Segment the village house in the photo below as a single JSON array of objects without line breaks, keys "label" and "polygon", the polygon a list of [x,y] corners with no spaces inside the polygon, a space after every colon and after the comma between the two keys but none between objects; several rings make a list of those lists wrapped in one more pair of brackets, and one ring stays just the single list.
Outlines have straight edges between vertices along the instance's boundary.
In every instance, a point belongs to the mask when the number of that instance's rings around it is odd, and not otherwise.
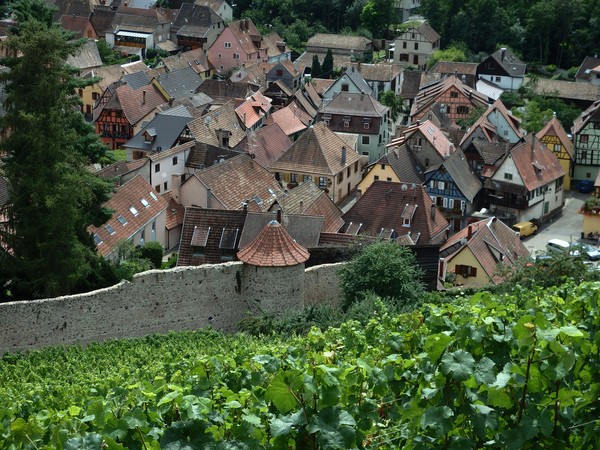
[{"label": "village house", "polygon": [[246,136],[244,129],[235,110],[234,101],[230,102],[215,109],[209,112],[203,116],[188,123],[188,127],[191,135],[197,141],[217,147],[232,149],[236,148]]},{"label": "village house", "polygon": [[400,90],[402,83],[403,70],[398,64],[384,63],[373,64],[361,63],[356,63],[356,68],[359,72],[364,80],[371,89],[373,98],[379,99],[381,94],[387,91],[392,91],[396,95],[400,95]]},{"label": "village house", "polygon": [[557,117],[553,115],[553,118],[547,123],[545,127],[536,134],[536,137],[549,149],[556,155],[565,172],[564,183],[564,189],[569,191],[571,184],[571,173],[574,156],[573,149],[573,144]]},{"label": "village house", "polygon": [[248,97],[240,104],[235,109],[238,118],[245,131],[251,132],[261,127],[265,122],[271,110],[271,99],[265,96],[259,91],[257,91]]},{"label": "village house", "polygon": [[458,78],[465,84],[471,88],[476,88],[476,84],[477,78],[476,73],[477,67],[477,63],[464,62],[460,62],[438,61],[427,71],[431,74],[438,74],[442,77],[446,77],[454,75]]},{"label": "village house", "polygon": [[363,93],[374,98],[372,89],[366,82],[355,65],[347,69],[344,74],[338,78],[322,93],[323,105],[326,105],[341,92],[359,94]]},{"label": "village house", "polygon": [[396,38],[394,45],[393,62],[406,65],[412,65],[419,69],[425,70],[427,67],[427,62],[432,53],[440,48],[441,37],[427,22],[423,22],[418,25],[412,27]]},{"label": "village house", "polygon": [[503,278],[498,270],[498,266],[510,267],[515,265],[520,258],[525,258],[529,256],[529,252],[512,229],[495,217],[494,217],[469,224],[464,230],[450,237],[440,250],[441,263],[446,274],[452,274],[452,281],[454,285],[468,287],[481,287],[502,282]]},{"label": "village house", "polygon": [[317,120],[335,132],[356,134],[358,138],[358,146],[356,150],[363,156],[367,157],[370,162],[378,160],[386,151],[386,146],[390,141],[395,131],[389,107],[383,105],[367,94],[361,93],[340,92],[327,104],[319,110]]},{"label": "village house", "polygon": [[244,139],[236,146],[236,150],[244,151],[263,167],[268,167],[274,162],[292,145],[292,141],[281,128],[277,123],[270,123],[266,125],[248,133]]},{"label": "village house", "polygon": [[202,47],[193,50],[178,52],[177,54],[166,57],[158,57],[157,68],[165,66],[168,72],[187,67],[190,67],[203,78],[207,78],[213,75],[213,69],[210,65]]},{"label": "village house", "polygon": [[324,123],[320,122],[312,126],[280,157],[268,168],[275,174],[275,178],[289,189],[293,189],[301,183],[312,180],[322,189],[326,191],[334,203],[338,204],[350,195],[356,188],[361,179],[363,167],[366,163],[366,157],[362,157],[355,151],[349,148],[346,142],[332,131]]},{"label": "village house", "polygon": [[455,147],[445,134],[429,120],[422,122],[417,122],[405,129],[400,137],[394,139],[386,146],[391,149],[405,145],[419,163],[420,166],[426,169],[432,166],[440,164],[443,160],[447,159],[454,152]]},{"label": "village house", "polygon": [[501,100],[496,100],[493,104],[488,106],[476,122],[470,126],[460,143],[461,148],[467,148],[474,139],[483,139],[489,142],[504,142],[515,143],[524,136],[524,130],[521,129],[521,123],[520,119],[514,116],[504,105]]},{"label": "village house", "polygon": [[599,78],[592,76],[592,71],[600,65],[600,58],[598,58],[598,54],[594,56],[586,56],[582,62],[575,76],[575,81],[582,83],[591,83],[593,78]]},{"label": "village house", "polygon": [[533,135],[529,134],[512,146],[508,153],[499,161],[497,171],[484,183],[484,206],[498,217],[502,214],[507,222],[513,223],[535,219],[542,221],[562,210],[564,199],[564,181],[565,171],[555,154]]},{"label": "village house", "polygon": [[294,142],[309,126],[313,124],[314,119],[306,112],[294,101],[284,108],[274,111],[267,119],[266,124],[274,123],[278,124],[287,136]]},{"label": "village house", "polygon": [[226,26],[224,20],[214,11],[208,6],[195,3],[182,3],[172,24],[170,38],[176,45],[184,50],[202,49],[206,50],[213,44],[218,36]]},{"label": "village house", "polygon": [[513,92],[517,91],[524,81],[526,68],[526,64],[519,60],[510,48],[502,47],[485,59],[478,65],[477,72],[477,77],[485,79],[497,85],[501,88],[508,91]]},{"label": "village house", "polygon": [[231,6],[227,1],[223,0],[195,0],[195,4],[203,6],[208,6],[214,11],[227,23],[233,21],[233,10]]},{"label": "village house", "polygon": [[575,121],[571,131],[573,138],[575,157],[573,176],[573,180],[595,180],[599,172],[600,162],[600,100],[598,100],[581,114]]},{"label": "village house", "polygon": [[[306,46],[306,51],[299,57],[297,61],[300,68],[309,68],[312,66],[313,56],[317,56],[321,65],[329,49],[332,53],[334,70],[338,70],[344,67],[349,67],[354,62],[364,62],[368,63],[372,61],[374,46],[372,41],[362,36],[356,36],[336,34],[317,33],[308,39]],[[322,74],[323,78],[328,78],[332,74]]]}]

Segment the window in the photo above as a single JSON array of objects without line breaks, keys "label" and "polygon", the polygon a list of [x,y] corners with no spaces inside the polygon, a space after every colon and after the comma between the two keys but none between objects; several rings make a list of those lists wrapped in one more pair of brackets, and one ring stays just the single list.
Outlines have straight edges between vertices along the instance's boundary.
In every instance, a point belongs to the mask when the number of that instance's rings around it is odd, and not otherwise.
[{"label": "window", "polygon": [[403,48],[406,49],[407,47],[407,42],[403,42]]},{"label": "window", "polygon": [[319,177],[318,184],[320,188],[326,188],[327,186],[327,178],[325,177]]},{"label": "window", "polygon": [[345,119],[344,118],[343,123],[344,128],[349,128],[350,124],[350,120]]},{"label": "window", "polygon": [[362,151],[361,154],[363,156],[365,156],[369,157],[370,155],[368,151]]},{"label": "window", "polygon": [[347,178],[350,177],[351,173],[351,169],[350,165],[347,169],[347,174],[346,176]]},{"label": "window", "polygon": [[415,42],[414,45],[414,49],[417,50],[419,49],[418,43]]},{"label": "window", "polygon": [[588,143],[588,136],[587,134],[584,134],[580,135],[580,143]]},{"label": "window", "polygon": [[379,180],[379,176],[378,175],[374,175],[374,180]]},{"label": "window", "polygon": [[392,181],[392,178],[391,177],[387,177],[386,180],[390,182]]},{"label": "window", "polygon": [[513,175],[514,174],[510,173],[505,172],[504,175],[504,179],[508,180],[512,180],[513,179]]},{"label": "window", "polygon": [[[218,58],[221,58],[222,56],[222,55],[220,52],[218,55]],[[221,66],[221,70],[223,67],[224,66]]]},{"label": "window", "polygon": [[469,266],[465,265],[456,265],[455,267],[455,271],[456,275],[460,275],[464,277],[475,276],[477,275],[477,269],[474,267]]},{"label": "window", "polygon": [[349,90],[349,85],[347,84],[342,84],[341,89],[342,92],[348,92]]},{"label": "window", "polygon": [[303,178],[303,182],[310,181],[312,181],[312,176],[310,175],[303,175],[302,180]]},{"label": "window", "polygon": [[103,242],[101,238],[96,234],[93,235],[93,236],[95,244],[98,245],[102,243]]},{"label": "window", "polygon": [[427,166],[427,168],[430,164],[430,162],[429,158],[425,158],[425,166]]},{"label": "window", "polygon": [[117,218],[117,219],[123,226],[127,224],[127,220],[123,217],[125,216],[119,215]]},{"label": "window", "polygon": [[357,173],[359,164],[358,165],[358,161],[357,160],[354,164],[354,173]]},{"label": "window", "polygon": [[116,231],[114,229],[111,225],[107,224],[105,227],[106,231],[111,235],[115,234]]},{"label": "window", "polygon": [[293,183],[297,183],[298,181],[298,175],[294,173],[291,173],[290,176],[290,182]]},{"label": "window", "polygon": [[225,42],[224,44],[224,48],[231,48],[231,42]]},{"label": "window", "polygon": [[234,53],[233,57],[235,58],[233,59],[240,59],[240,54],[238,53]]},{"label": "window", "polygon": [[143,197],[140,201],[145,208],[148,208],[150,205],[148,201],[144,198]]},{"label": "window", "polygon": [[385,164],[381,164],[381,169],[384,170],[386,169],[386,165]]},{"label": "window", "polygon": [[276,76],[280,77],[283,76],[283,71],[282,69],[278,69],[277,71],[276,69]]},{"label": "window", "polygon": [[496,77],[495,81],[498,82],[502,81],[501,80],[501,77],[497,76]]},{"label": "window", "polygon": [[163,187],[165,191],[168,189],[168,182],[165,181],[163,184]]},{"label": "window", "polygon": [[443,181],[439,181],[438,184],[438,189],[443,191],[444,189],[445,191],[445,183]]},{"label": "window", "polygon": [[370,127],[370,123],[366,122],[363,124],[363,128],[366,130],[368,130]]},{"label": "window", "polygon": [[361,138],[363,146],[364,145],[369,145],[370,143],[370,136],[362,136]]},{"label": "window", "polygon": [[100,94],[96,92],[92,92],[92,100],[96,101],[97,100],[100,98]]},{"label": "window", "polygon": [[161,187],[160,185],[156,185],[155,188],[156,191],[160,193],[161,191]]},{"label": "window", "polygon": [[154,169],[155,173],[156,173],[160,172],[160,164],[156,164],[155,167],[155,171]]},{"label": "window", "polygon": [[172,158],[173,166],[174,166],[178,164],[178,158],[179,157],[175,156]]},{"label": "window", "polygon": [[412,33],[411,36],[412,39],[415,39],[416,37],[416,33]]},{"label": "window", "polygon": [[145,242],[145,229],[142,229],[140,237],[140,243],[142,246]]},{"label": "window", "polygon": [[131,213],[135,216],[137,216],[139,213],[135,207],[134,206],[130,206],[129,209]]},{"label": "window", "polygon": [[455,91],[451,91],[450,93],[450,97],[453,98],[458,98],[458,92]]},{"label": "window", "polygon": [[458,106],[457,107],[457,114],[468,114],[469,112],[469,108],[468,106],[460,105]]},{"label": "window", "polygon": [[157,201],[158,199],[156,195],[152,192],[149,193],[151,197],[152,197],[154,201]]}]

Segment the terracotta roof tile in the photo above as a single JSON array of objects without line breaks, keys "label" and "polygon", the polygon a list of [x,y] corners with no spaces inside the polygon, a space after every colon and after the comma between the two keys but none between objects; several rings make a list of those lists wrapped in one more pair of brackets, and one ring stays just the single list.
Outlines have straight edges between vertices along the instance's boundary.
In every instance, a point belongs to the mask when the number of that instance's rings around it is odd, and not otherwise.
[{"label": "terracotta roof tile", "polygon": [[541,141],[531,134],[529,134],[523,140],[512,147],[509,154],[512,158],[524,184],[528,191],[532,191],[549,183],[565,175],[564,169],[554,153],[547,148]]},{"label": "terracotta roof tile", "polygon": [[234,102],[229,102],[199,118],[195,119],[188,123],[188,128],[196,140],[214,146],[221,146],[217,131],[221,130],[229,132],[228,139],[228,144],[229,148],[234,148],[244,139],[246,135],[242,125],[235,111],[235,107]]},{"label": "terracotta roof tile", "polygon": [[168,204],[140,174],[118,188],[111,199],[103,205],[107,208],[114,211],[112,218],[107,221],[105,225],[99,227],[89,226],[89,232],[98,236],[101,242],[96,244],[98,251],[105,257],[115,250],[121,241],[129,239],[143,226],[151,221],[167,208]]},{"label": "terracotta roof tile", "polygon": [[115,94],[122,109],[130,124],[135,125],[143,118],[153,110],[166,102],[166,100],[155,86],[151,85],[146,85],[134,91],[129,85],[125,84],[117,88]]},{"label": "terracotta roof tile", "polygon": [[255,131],[251,132],[247,137],[237,148],[245,150],[248,154],[253,155],[254,159],[263,167],[268,167],[282,155],[292,144],[292,140],[288,137],[277,123],[273,123],[264,126]]},{"label": "terracotta roof tile", "polygon": [[183,224],[185,209],[183,206],[178,203],[171,197],[170,192],[166,194],[163,194],[163,198],[168,199],[168,205],[166,217],[166,221],[165,228],[168,230],[174,229]]},{"label": "terracotta roof tile", "polygon": [[268,114],[271,108],[271,104],[272,100],[259,92],[256,92],[249,97],[239,106],[235,110],[242,125],[247,129],[254,127],[256,124]]},{"label": "terracotta roof tile", "polygon": [[237,254],[239,260],[251,265],[265,267],[273,267],[292,266],[304,263],[310,256],[308,251],[293,240],[285,229],[276,220],[272,220],[258,235],[249,245],[240,250]]},{"label": "terracotta roof tile", "polygon": [[286,135],[291,136],[302,131],[307,129],[312,119],[306,112],[297,106],[296,102],[292,102],[291,104],[272,113],[267,120],[270,123],[275,123],[279,125]]}]

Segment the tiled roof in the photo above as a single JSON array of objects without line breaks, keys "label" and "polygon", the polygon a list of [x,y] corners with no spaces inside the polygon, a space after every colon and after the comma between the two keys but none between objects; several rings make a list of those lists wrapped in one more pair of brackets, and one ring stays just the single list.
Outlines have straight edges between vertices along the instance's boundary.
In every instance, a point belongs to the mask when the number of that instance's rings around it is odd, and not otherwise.
[{"label": "tiled roof", "polygon": [[223,130],[229,132],[229,147],[234,148],[243,140],[246,135],[235,111],[234,102],[230,102],[188,123],[190,131],[196,140],[215,146],[220,146],[220,142],[216,131]]},{"label": "tiled roof", "polygon": [[70,55],[67,59],[68,64],[81,70],[99,67],[103,65],[95,40],[89,40],[84,43],[76,55]]},{"label": "tiled roof", "polygon": [[236,98],[245,98],[252,92],[249,92],[249,86],[245,83],[232,82],[228,80],[207,79],[197,88],[196,92],[201,92],[212,98],[216,104],[225,104]]},{"label": "tiled roof", "polygon": [[[305,248],[314,248],[318,246],[319,238],[323,223],[323,217],[293,214],[282,214],[282,224],[293,240]],[[274,212],[248,212],[240,238],[239,247],[244,248],[253,241],[268,223],[277,218],[277,214]]]},{"label": "tiled roof", "polygon": [[[267,56],[271,57],[275,57],[291,51],[292,50],[288,47],[283,38],[276,33],[271,33],[263,36],[263,43],[267,48]],[[294,73],[296,71],[291,69],[290,73]]]},{"label": "tiled roof", "polygon": [[100,77],[100,81],[98,81],[97,85],[103,92],[111,83],[115,82],[121,78],[123,74],[123,70],[120,65],[116,64],[118,65],[105,66],[94,68],[89,71],[85,74],[83,78],[96,77]]},{"label": "tiled roof", "polygon": [[119,187],[110,199],[103,206],[115,212],[105,225],[98,227],[90,226],[88,229],[90,233],[97,235],[101,242],[97,244],[98,251],[105,257],[115,250],[119,243],[132,237],[142,227],[150,222],[167,208],[167,201],[163,199],[141,175],[138,175],[131,180]]},{"label": "tiled roof", "polygon": [[153,162],[157,162],[162,160],[166,158],[170,158],[174,155],[184,152],[184,155],[191,152],[191,148],[195,145],[194,141],[190,141],[175,146],[160,152],[153,153],[149,155],[149,159]]},{"label": "tiled roof", "polygon": [[329,196],[312,181],[306,181],[290,191],[283,198],[278,198],[277,202],[285,214],[301,214],[324,217],[324,221],[322,231],[335,233],[343,226],[342,213]]},{"label": "tiled roof", "polygon": [[[231,258],[235,257],[235,252],[238,248],[241,231],[244,225],[247,210],[229,210],[207,209],[196,207],[186,207],[183,222],[177,266],[192,266],[209,263],[219,263],[224,261],[220,258],[225,255]],[[202,248],[200,252],[194,252],[193,244]]]},{"label": "tiled roof", "polygon": [[514,265],[517,259],[529,256],[528,251],[515,233],[506,225],[494,217],[471,224],[451,237],[440,249],[440,256],[447,256],[447,260],[450,261],[467,247],[481,265],[488,276],[495,283],[501,282],[502,278],[496,273],[497,264]]},{"label": "tiled roof", "polygon": [[178,33],[184,27],[195,33],[199,37],[204,36],[213,24],[221,23],[223,20],[216,12],[206,5],[200,5],[192,3],[182,3],[175,19],[172,24],[172,32]]},{"label": "tiled roof", "polygon": [[201,73],[207,71],[210,67],[206,56],[202,47],[184,52],[179,52],[178,54],[162,58],[161,59],[162,62],[169,71],[183,68],[188,66],[193,68],[196,72]]},{"label": "tiled roof", "polygon": [[469,101],[475,107],[487,106],[488,102],[488,97],[475,90],[471,89],[460,81],[461,80],[453,75],[437,82],[420,88],[417,96],[413,104],[410,115],[414,116],[425,109],[440,98],[444,93],[453,88],[462,93]]},{"label": "tiled roof", "polygon": [[168,202],[168,206],[166,212],[166,220],[165,227],[168,231],[174,229],[183,224],[185,209],[182,205],[176,202],[171,196],[171,192],[170,191],[162,195]]},{"label": "tiled roof", "polygon": [[542,140],[544,136],[556,136],[560,141],[562,146],[569,155],[572,160],[574,156],[573,149],[573,143],[562,126],[562,125],[555,115],[547,124],[546,124],[544,128],[537,133],[536,136],[538,139]]},{"label": "tiled roof", "polygon": [[305,92],[308,99],[313,105],[317,109],[321,107],[322,101],[321,97],[319,95],[315,86],[312,82],[306,83],[303,87],[303,92]]},{"label": "tiled roof", "polygon": [[171,98],[176,99],[191,96],[203,82],[201,76],[190,66],[184,68],[174,70],[158,76],[155,79]]},{"label": "tiled roof", "polygon": [[403,144],[409,140],[415,133],[419,133],[424,138],[431,144],[442,158],[447,158],[453,153],[455,148],[451,141],[448,138],[435,124],[428,120],[421,122],[417,122],[413,124],[406,129],[401,137],[393,139],[387,146],[389,149]]},{"label": "tiled roof", "polygon": [[418,161],[411,153],[404,143],[389,150],[387,154],[383,155],[376,164],[389,164],[402,183],[411,183],[422,184],[424,180],[423,169]]},{"label": "tiled roof", "polygon": [[402,67],[396,64],[388,63],[368,64],[362,63],[358,63],[353,66],[360,72],[363,79],[367,81],[375,81],[388,82],[396,78],[402,71]]},{"label": "tiled roof", "polygon": [[61,22],[61,26],[63,29],[76,33],[73,37],[75,39],[79,39],[86,36],[82,36],[89,22],[88,16],[89,14],[89,10],[88,13],[83,16],[69,15],[63,15],[60,21]]},{"label": "tiled roof", "polygon": [[333,50],[339,49],[344,50],[357,50],[362,51],[373,41],[361,36],[356,36],[336,34],[317,33],[307,40],[306,48],[315,47],[324,48],[326,50],[330,48]]},{"label": "tiled roof", "polygon": [[370,95],[373,93],[372,89],[366,82],[357,68],[357,66],[352,66],[347,68],[344,74],[346,76],[353,82],[360,92]]},{"label": "tiled roof", "polygon": [[131,88],[135,90],[142,87],[147,85],[150,83],[151,79],[146,71],[136,71],[127,73],[122,76],[123,81],[125,81]]},{"label": "tiled roof", "polygon": [[111,24],[112,30],[125,30],[152,33],[155,31],[159,24],[168,23],[171,21],[161,12],[164,10],[137,8],[121,7],[116,11]]},{"label": "tiled roof", "polygon": [[116,89],[116,95],[123,112],[131,125],[135,125],[150,112],[162,104],[166,102],[166,100],[157,88],[152,85],[144,86],[134,91],[129,85],[123,85]]},{"label": "tiled roof", "polygon": [[405,70],[403,73],[403,81],[401,89],[400,96],[405,99],[412,99],[416,98],[419,92],[419,88],[421,84],[421,79],[423,72],[417,70],[409,71]]},{"label": "tiled roof", "polygon": [[600,100],[597,100],[580,115],[574,122],[572,129],[572,134],[577,134],[587,125],[589,121],[593,121],[600,122]]},{"label": "tiled roof", "polygon": [[244,152],[216,146],[196,141],[194,146],[193,146],[186,162],[186,167],[190,167],[196,169],[202,169],[219,163],[221,160],[225,160],[244,153]]},{"label": "tiled roof", "polygon": [[440,39],[440,35],[426,22],[422,22],[416,29],[418,32],[426,38],[428,42],[433,43],[439,40]]},{"label": "tiled roof", "polygon": [[[231,22],[227,25],[237,40],[242,50],[248,55],[250,55],[257,52],[259,47],[255,44],[262,40],[260,33],[250,18],[247,18]],[[245,55],[243,58],[246,59]]]},{"label": "tiled roof", "polygon": [[354,245],[366,245],[377,242],[381,239],[378,236],[354,235],[344,233],[330,232],[322,232],[320,236],[319,247],[338,247]]},{"label": "tiled roof", "polygon": [[320,96],[324,94],[336,81],[335,79],[313,78],[311,78],[309,83]]},{"label": "tiled roof", "polygon": [[509,143],[494,142],[490,142],[481,138],[477,138],[472,141],[472,143],[475,147],[481,156],[485,164],[490,165],[496,165],[501,158],[509,151],[510,145]]},{"label": "tiled roof", "polygon": [[[247,64],[233,71],[233,72],[229,80],[231,82],[237,83],[241,85],[246,84],[252,84],[262,89],[266,89],[266,75],[275,65],[275,63],[263,62],[258,62],[254,64]],[[244,98],[248,95],[241,95],[238,97]]]},{"label": "tiled roof", "polygon": [[265,267],[275,267],[292,266],[304,263],[309,257],[308,251],[303,247],[296,243],[279,223],[275,219],[267,225],[251,243],[239,251],[237,255],[238,259],[247,264]]},{"label": "tiled roof", "polygon": [[[497,50],[490,56],[496,60],[504,69],[506,73],[513,77],[524,77],[526,69],[526,64],[519,60],[517,56],[514,54],[510,48],[502,48]],[[501,57],[504,51],[504,58]]]},{"label": "tiled roof", "polygon": [[466,134],[464,135],[460,145],[463,145],[476,131],[480,131],[487,140],[491,142],[499,142],[505,140],[500,136],[498,135],[497,124],[490,121],[489,117],[492,112],[498,112],[503,116],[506,122],[512,129],[517,136],[519,138],[523,136],[523,131],[520,127],[520,119],[512,115],[512,113],[508,110],[500,99],[499,99],[489,106],[475,123],[468,129]]},{"label": "tiled roof", "polygon": [[[303,91],[299,89],[294,95],[294,99],[309,116],[313,119],[317,116],[317,110],[314,105],[309,96]],[[322,105],[322,101],[317,104]]]},{"label": "tiled roof", "polygon": [[291,136],[302,131],[307,129],[312,120],[312,118],[305,111],[298,107],[296,103],[292,102],[287,106],[272,113],[267,119],[267,123],[275,123],[280,126],[286,135]]},{"label": "tiled roof", "polygon": [[527,190],[532,191],[549,183],[565,175],[564,169],[557,158],[555,154],[551,151],[540,141],[533,134],[529,134],[511,148],[510,154]]},{"label": "tiled roof", "polygon": [[98,37],[105,37],[105,33],[111,30],[111,24],[116,12],[112,10],[108,7],[95,7],[90,16],[90,21]]},{"label": "tiled roof", "polygon": [[389,110],[389,107],[383,105],[368,94],[362,93],[351,93],[341,91],[327,105],[322,107],[319,111],[321,113],[342,115],[345,114],[356,116],[369,117],[375,117],[379,118],[385,116]]},{"label": "tiled roof", "polygon": [[[448,221],[437,211],[424,187],[416,184],[413,189],[412,185],[376,180],[350,209],[344,214],[343,218],[347,225],[352,224],[361,224],[359,234],[365,234],[378,237],[382,229],[393,229],[399,237],[408,234],[416,244],[428,244],[440,237],[448,228]],[[417,206],[413,217],[408,226],[403,225],[402,213],[407,205]]]},{"label": "tiled roof", "polygon": [[440,166],[443,166],[465,198],[470,202],[472,202],[483,186],[477,177],[471,170],[470,166],[462,150],[459,147],[453,154],[437,166],[428,170],[428,171],[438,170]]},{"label": "tiled roof", "polygon": [[[152,152],[161,150],[165,151],[176,145],[182,132],[186,126],[193,118],[189,113],[185,116],[172,115],[163,113],[159,113],[138,132],[134,137],[124,144],[125,149],[126,147],[143,150],[147,152]],[[146,141],[146,136],[149,132],[155,137],[150,141]]]},{"label": "tiled roof", "polygon": [[428,71],[430,72],[451,75],[451,74],[466,75],[475,76],[478,63],[460,62],[439,61]]},{"label": "tiled roof", "polygon": [[250,133],[242,143],[236,148],[245,150],[248,154],[254,155],[255,160],[263,167],[268,167],[282,155],[292,144],[291,139],[286,135],[278,124],[274,123],[262,127]]},{"label": "tiled roof", "polygon": [[346,147],[346,143],[325,125],[321,121],[311,127],[274,163],[269,167],[273,171],[288,171],[327,176],[335,175],[347,167],[364,160],[358,153],[348,147],[346,153],[346,163],[342,165],[342,147]]},{"label": "tiled roof", "polygon": [[237,115],[242,124],[246,129],[251,128],[255,125],[268,114],[271,108],[271,104],[272,100],[270,98],[266,97],[259,91],[254,93],[235,109]]},{"label": "tiled roof", "polygon": [[591,78],[591,70],[600,64],[600,60],[597,56],[591,57],[593,56],[586,56],[583,61],[578,70],[575,76],[575,79],[581,81],[586,82],[590,82]]},{"label": "tiled roof", "polygon": [[540,78],[529,84],[534,94],[545,96],[556,97],[569,100],[588,101],[592,102],[600,99],[600,85],[596,85],[589,83],[575,82],[571,81],[547,79]]},{"label": "tiled roof", "polygon": [[[311,68],[314,56],[316,55],[322,64],[327,49],[322,49],[318,52],[306,51],[299,56],[294,62],[298,67],[300,71],[304,71],[307,68]],[[333,64],[334,70],[340,70],[348,67],[356,61],[351,54],[340,54],[333,51]]]},{"label": "tiled roof", "polygon": [[185,181],[184,185],[194,176],[206,186],[211,189],[212,195],[227,209],[240,209],[245,201],[252,200],[259,206],[259,210],[265,211],[269,209],[276,197],[282,195],[283,191],[273,175],[266,169],[261,166],[246,154],[242,154],[215,165],[206,168],[196,173]]}]

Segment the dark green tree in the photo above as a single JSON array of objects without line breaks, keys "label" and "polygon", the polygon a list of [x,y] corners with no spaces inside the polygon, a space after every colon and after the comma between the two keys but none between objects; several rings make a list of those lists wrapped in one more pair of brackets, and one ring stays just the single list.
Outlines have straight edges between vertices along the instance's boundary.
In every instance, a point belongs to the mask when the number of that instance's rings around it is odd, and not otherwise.
[{"label": "dark green tree", "polygon": [[340,269],[340,283],[344,297],[343,309],[347,310],[351,305],[363,299],[371,292],[376,294],[383,298],[390,299],[398,305],[410,305],[420,301],[424,291],[422,279],[423,272],[417,264],[416,259],[411,250],[392,241],[382,241],[366,247],[347,264]]},{"label": "dark green tree", "polygon": [[393,0],[368,0],[363,7],[360,17],[361,22],[364,27],[371,32],[374,37],[379,38],[385,38],[390,36],[390,26],[396,22],[396,17]]},{"label": "dark green tree", "polygon": [[322,70],[321,65],[318,58],[318,55],[314,54],[313,57],[311,68],[311,77],[313,78],[317,78],[321,76],[322,74]]},{"label": "dark green tree", "polygon": [[380,103],[391,108],[392,121],[397,121],[398,116],[402,110],[403,103],[402,98],[397,96],[393,91],[389,90],[383,92],[380,96]]},{"label": "dark green tree", "polygon": [[331,49],[328,49],[323,61],[321,68],[321,76],[326,77],[331,77],[333,73],[334,67],[334,62],[333,58],[332,51]]},{"label": "dark green tree", "polygon": [[0,143],[0,154],[3,154],[3,172],[10,186],[8,200],[3,211],[5,219],[0,225],[0,240],[10,251],[0,270],[0,279],[9,280],[9,287],[15,298],[47,297],[71,293],[86,283],[87,279],[96,277],[95,269],[101,265],[92,237],[87,230],[90,224],[99,226],[110,217],[110,212],[101,206],[109,198],[111,186],[87,170],[87,165],[103,156],[106,150],[79,111],[79,98],[74,92],[85,84],[79,79],[74,77],[75,69],[66,65],[65,61],[78,47],[60,27],[31,18],[19,24],[20,34],[8,39],[7,46],[22,56],[3,61],[11,70],[0,74],[0,81],[5,83],[6,99],[6,113],[0,123],[3,129],[11,131]]}]

